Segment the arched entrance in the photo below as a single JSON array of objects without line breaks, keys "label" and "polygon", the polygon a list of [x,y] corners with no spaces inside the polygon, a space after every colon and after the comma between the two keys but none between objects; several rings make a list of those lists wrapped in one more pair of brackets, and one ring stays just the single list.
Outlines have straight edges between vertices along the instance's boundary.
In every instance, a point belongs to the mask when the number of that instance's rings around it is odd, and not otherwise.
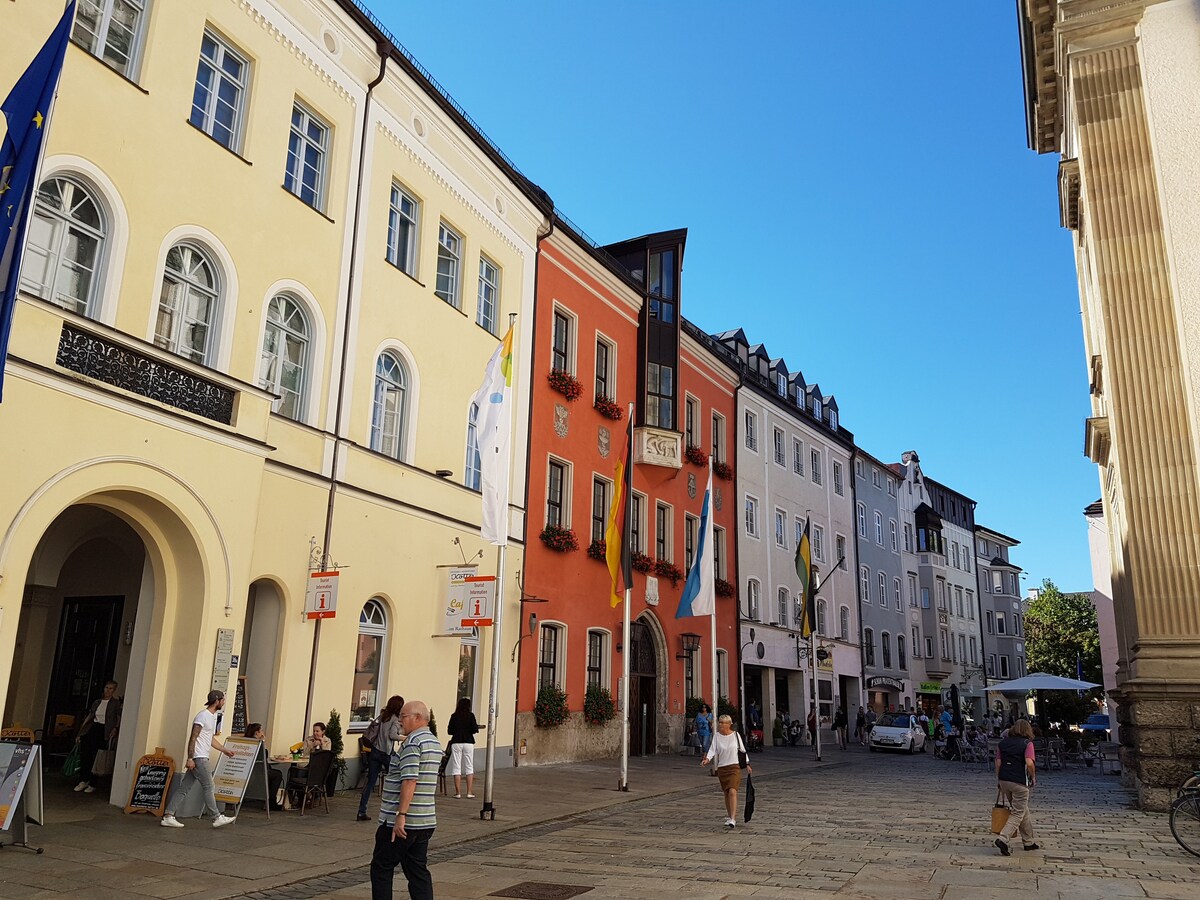
[{"label": "arched entrance", "polygon": [[657,724],[658,710],[657,654],[653,633],[646,623],[641,620],[631,623],[630,638],[630,711],[631,715],[629,753],[636,756],[653,755],[656,751]]},{"label": "arched entrance", "polygon": [[247,723],[261,722],[269,735],[275,733],[274,710],[275,681],[279,666],[279,651],[282,632],[282,617],[284,605],[279,586],[270,579],[258,579],[249,587],[245,625],[243,630],[238,673],[245,681]]}]

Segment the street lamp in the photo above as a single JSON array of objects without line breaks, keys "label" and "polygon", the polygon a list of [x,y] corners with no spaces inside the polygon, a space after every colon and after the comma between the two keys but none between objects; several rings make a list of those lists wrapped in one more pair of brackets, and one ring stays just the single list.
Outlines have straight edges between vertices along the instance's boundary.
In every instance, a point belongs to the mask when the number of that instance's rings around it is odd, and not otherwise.
[{"label": "street lamp", "polygon": [[692,653],[700,648],[701,638],[700,634],[690,633],[681,633],[680,638],[682,649],[682,653],[677,653],[676,658],[682,660],[688,659]]}]

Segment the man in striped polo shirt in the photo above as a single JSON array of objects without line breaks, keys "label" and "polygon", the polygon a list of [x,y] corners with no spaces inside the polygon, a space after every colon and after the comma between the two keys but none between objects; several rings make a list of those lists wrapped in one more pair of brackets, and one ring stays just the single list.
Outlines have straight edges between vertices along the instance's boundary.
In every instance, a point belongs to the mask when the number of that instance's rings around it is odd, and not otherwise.
[{"label": "man in striped polo shirt", "polygon": [[409,701],[402,708],[399,721],[406,735],[399,750],[393,749],[383,784],[379,819],[370,871],[373,900],[392,900],[394,870],[398,864],[406,875],[411,900],[433,900],[432,879],[427,866],[428,844],[436,826],[435,793],[442,750],[439,740],[429,729],[429,711],[425,702]]}]

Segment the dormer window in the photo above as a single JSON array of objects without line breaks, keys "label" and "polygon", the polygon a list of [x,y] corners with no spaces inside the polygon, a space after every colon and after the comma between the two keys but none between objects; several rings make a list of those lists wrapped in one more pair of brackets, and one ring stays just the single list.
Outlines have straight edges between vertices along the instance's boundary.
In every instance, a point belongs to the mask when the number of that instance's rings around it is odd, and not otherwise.
[{"label": "dormer window", "polygon": [[812,403],[812,414],[818,419],[822,419],[823,413],[822,400],[814,395]]},{"label": "dormer window", "polygon": [[776,377],[777,383],[777,392],[780,397],[785,397],[787,389],[787,379],[785,374],[781,373],[777,373]]},{"label": "dormer window", "polygon": [[838,429],[838,414],[836,410],[831,409],[829,416],[829,427],[835,431]]}]

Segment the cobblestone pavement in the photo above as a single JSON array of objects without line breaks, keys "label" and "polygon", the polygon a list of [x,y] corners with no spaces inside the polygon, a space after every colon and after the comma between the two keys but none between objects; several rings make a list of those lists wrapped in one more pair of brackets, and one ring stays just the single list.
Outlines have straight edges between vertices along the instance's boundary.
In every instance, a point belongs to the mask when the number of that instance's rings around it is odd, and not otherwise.
[{"label": "cobblestone pavement", "polygon": [[[584,898],[639,898],[684,893],[691,900],[725,897],[943,898],[1024,900],[1031,896],[1081,900],[1115,897],[1200,898],[1200,859],[1188,855],[1172,840],[1165,815],[1136,812],[1117,778],[1086,769],[1043,774],[1032,801],[1040,850],[999,857],[989,832],[995,778],[987,767],[935,761],[928,755],[867,754],[856,748],[848,752],[827,749],[821,765],[805,750],[776,750],[752,756],[758,799],[754,821],[726,831],[718,787],[690,759],[666,756],[631,762],[632,793],[614,792],[616,762],[500,770],[496,777],[496,822],[479,822],[480,802],[439,798],[439,822],[431,856],[438,898],[480,898],[528,881],[587,887]],[[252,900],[296,900],[309,897],[369,898],[366,869],[374,825],[353,822],[354,797],[334,797],[331,814],[272,816],[247,808],[235,825],[216,831],[192,819],[183,830],[161,829],[151,817],[129,815],[51,781],[48,791],[49,824],[32,830],[31,839],[47,848],[43,857],[8,848],[0,852],[0,898],[246,897]],[[400,875],[397,896],[407,896]]]},{"label": "cobblestone pavement", "polygon": [[[712,780],[697,776],[693,787],[453,846],[435,846],[431,858],[438,898],[478,898],[529,881],[591,888],[585,897],[644,898],[662,894],[686,894],[691,900],[730,897],[928,898],[974,900],[1039,897],[1082,900],[1113,897],[1200,898],[1200,858],[1190,857],[1172,840],[1165,815],[1136,812],[1117,778],[1086,769],[1043,774],[1032,799],[1039,850],[1001,857],[992,843],[990,816],[995,780],[990,768],[935,761],[932,757],[832,752],[825,757],[835,765],[804,771],[784,770],[756,777],[757,807],[753,821],[726,831],[718,790]],[[328,896],[344,899],[370,897],[365,867],[307,883],[246,896],[259,900]],[[406,896],[400,875],[397,896]]]}]

